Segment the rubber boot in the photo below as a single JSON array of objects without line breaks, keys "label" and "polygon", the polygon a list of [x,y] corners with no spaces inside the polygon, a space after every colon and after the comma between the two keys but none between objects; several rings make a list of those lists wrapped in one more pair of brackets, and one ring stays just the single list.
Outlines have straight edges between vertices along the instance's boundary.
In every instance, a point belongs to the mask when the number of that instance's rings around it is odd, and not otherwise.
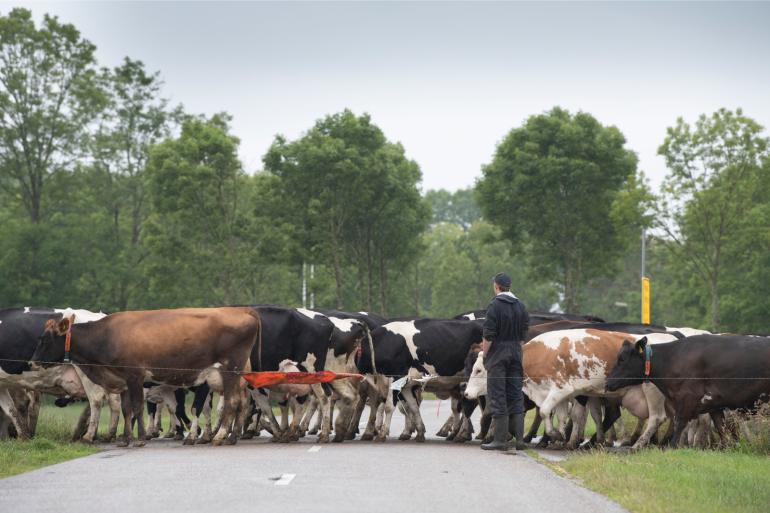
[{"label": "rubber boot", "polygon": [[487,444],[482,444],[480,449],[487,450],[492,450],[507,451],[509,447],[508,444],[509,435],[508,426],[508,416],[493,417],[494,425],[494,436],[493,441]]},{"label": "rubber boot", "polygon": [[509,420],[515,441],[515,446],[516,450],[524,450],[526,446],[523,440],[524,434],[524,422],[525,414],[512,414]]}]

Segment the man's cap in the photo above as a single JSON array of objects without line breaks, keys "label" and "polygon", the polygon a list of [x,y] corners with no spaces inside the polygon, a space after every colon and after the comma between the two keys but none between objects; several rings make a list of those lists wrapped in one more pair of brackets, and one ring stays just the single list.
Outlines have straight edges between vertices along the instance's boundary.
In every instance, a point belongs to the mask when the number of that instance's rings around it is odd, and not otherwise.
[{"label": "man's cap", "polygon": [[510,288],[512,281],[510,277],[505,273],[501,272],[496,274],[493,278],[493,282],[502,287],[506,288]]}]

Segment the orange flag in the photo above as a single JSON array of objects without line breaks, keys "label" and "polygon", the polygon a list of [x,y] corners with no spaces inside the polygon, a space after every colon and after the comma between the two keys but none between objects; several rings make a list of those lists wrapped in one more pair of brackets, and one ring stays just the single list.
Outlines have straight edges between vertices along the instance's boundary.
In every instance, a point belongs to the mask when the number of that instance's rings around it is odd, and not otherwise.
[{"label": "orange flag", "polygon": [[350,378],[359,380],[364,378],[362,374],[346,373],[336,373],[329,371],[322,371],[313,373],[303,372],[289,372],[268,371],[264,372],[259,372],[241,373],[241,376],[255,388],[259,388],[282,384],[300,384],[307,385],[325,383],[339,379]]}]

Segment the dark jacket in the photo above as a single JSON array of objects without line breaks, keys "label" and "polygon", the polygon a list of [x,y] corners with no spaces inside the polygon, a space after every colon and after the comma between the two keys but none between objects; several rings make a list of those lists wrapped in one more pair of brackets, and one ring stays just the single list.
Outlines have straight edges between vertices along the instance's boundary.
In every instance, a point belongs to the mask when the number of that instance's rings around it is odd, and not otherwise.
[{"label": "dark jacket", "polygon": [[523,303],[509,293],[500,293],[492,300],[487,308],[486,316],[483,326],[483,337],[490,342],[498,341],[511,341],[520,342],[524,340],[529,326],[529,315]]}]

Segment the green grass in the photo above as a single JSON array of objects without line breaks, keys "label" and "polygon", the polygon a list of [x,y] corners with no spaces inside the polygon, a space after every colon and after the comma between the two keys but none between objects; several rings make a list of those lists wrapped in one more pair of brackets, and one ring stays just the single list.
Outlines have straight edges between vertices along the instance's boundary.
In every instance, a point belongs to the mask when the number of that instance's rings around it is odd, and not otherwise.
[{"label": "green grass", "polygon": [[736,451],[702,451],[689,449],[671,450],[648,449],[634,454],[612,454],[599,451],[583,454],[575,454],[554,466],[577,478],[587,487],[611,498],[633,513],[677,512],[710,513],[729,511],[733,513],[764,512],[770,511],[770,457],[747,454]]},{"label": "green grass", "polygon": [[28,441],[8,440],[0,442],[0,478],[6,477],[53,464],[99,452],[97,448],[83,444],[70,442],[72,431],[82,408],[73,407],[61,409],[45,403],[41,408],[36,437]]}]

